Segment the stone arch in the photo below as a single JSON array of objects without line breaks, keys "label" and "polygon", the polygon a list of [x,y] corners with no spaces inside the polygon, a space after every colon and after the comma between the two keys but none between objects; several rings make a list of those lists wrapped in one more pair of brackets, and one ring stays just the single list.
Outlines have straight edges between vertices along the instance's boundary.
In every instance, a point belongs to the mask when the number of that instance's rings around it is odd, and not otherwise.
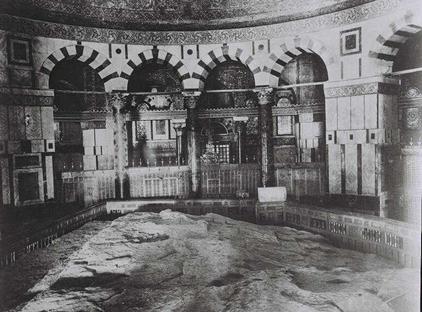
[{"label": "stone arch", "polygon": [[70,45],[72,46],[67,46],[55,51],[46,58],[43,63],[39,71],[49,76],[53,70],[56,65],[61,61],[69,59],[75,59],[89,66],[97,72],[101,79],[104,84],[113,79],[119,77],[119,75],[108,58],[99,52],[89,47],[81,45]]},{"label": "stone arch", "polygon": [[155,62],[159,64],[168,64],[175,69],[178,75],[182,85],[185,90],[185,81],[191,77],[187,68],[181,60],[174,55],[162,49],[153,48],[148,50],[143,51],[134,58],[129,60],[124,66],[122,71],[120,77],[126,80],[126,86],[135,68],[140,66],[144,63],[151,63]]},{"label": "stone arch", "polygon": [[389,24],[388,28],[385,28],[383,32],[378,35],[372,49],[369,51],[368,56],[373,59],[378,60],[381,70],[380,74],[383,73],[387,73],[391,72],[395,58],[400,49],[407,41],[409,39],[417,33],[422,30],[422,20],[416,21],[414,15],[410,12],[409,12],[396,21]]},{"label": "stone arch", "polygon": [[271,53],[268,65],[264,67],[264,72],[268,72],[268,85],[272,87],[278,87],[279,77],[285,66],[296,57],[303,53],[310,53],[318,55],[323,60],[328,72],[328,66],[334,63],[334,59],[327,47],[325,47],[320,41],[305,37],[296,37],[293,39],[285,41],[280,45],[280,49],[275,53]]},{"label": "stone arch", "polygon": [[257,79],[257,74],[261,72],[261,68],[251,55],[250,55],[243,50],[244,49],[232,47],[228,45],[223,45],[222,47],[218,48],[211,51],[204,57],[199,61],[194,72],[193,73],[192,78],[196,79],[198,84],[197,87],[199,90],[203,90],[205,85],[206,80],[211,71],[219,64],[229,60],[238,61],[240,62],[249,68],[254,76],[256,85]]}]

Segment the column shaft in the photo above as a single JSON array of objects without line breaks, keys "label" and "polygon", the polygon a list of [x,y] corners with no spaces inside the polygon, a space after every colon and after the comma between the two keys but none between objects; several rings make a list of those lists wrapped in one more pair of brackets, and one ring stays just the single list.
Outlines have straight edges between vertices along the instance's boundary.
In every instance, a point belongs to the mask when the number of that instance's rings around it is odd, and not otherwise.
[{"label": "column shaft", "polygon": [[263,89],[258,91],[259,107],[259,127],[261,147],[260,153],[261,173],[261,178],[262,186],[266,187],[275,185],[274,167],[273,160],[273,153],[272,136],[273,132],[272,121],[272,108],[273,96],[272,89]]},{"label": "column shaft", "polygon": [[117,93],[110,95],[109,100],[113,109],[113,121],[114,143],[115,160],[114,165],[116,180],[115,179],[116,191],[116,198],[121,199],[129,198],[129,183],[127,171],[128,159],[128,140],[127,135],[126,120],[125,116],[126,112],[126,106],[127,96]]},{"label": "column shaft", "polygon": [[188,164],[191,171],[191,179],[190,183],[191,189],[191,197],[200,197],[200,183],[201,179],[200,164],[200,149],[198,137],[199,133],[197,115],[197,105],[199,97],[199,92],[194,93],[188,93],[184,94],[185,98],[185,106],[187,110],[187,117],[186,121],[187,137],[188,161]]}]

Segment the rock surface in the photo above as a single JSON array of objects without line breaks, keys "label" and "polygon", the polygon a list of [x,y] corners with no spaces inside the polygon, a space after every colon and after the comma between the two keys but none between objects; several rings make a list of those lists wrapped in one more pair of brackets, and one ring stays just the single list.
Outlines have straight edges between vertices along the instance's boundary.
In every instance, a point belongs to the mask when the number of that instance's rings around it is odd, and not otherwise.
[{"label": "rock surface", "polygon": [[187,312],[226,311],[282,311],[286,312],[311,311],[339,312],[418,311],[418,296],[419,274],[418,270],[402,269],[392,263],[373,255],[333,247],[327,240],[318,235],[286,227],[263,226],[237,221],[214,214],[199,217],[189,216],[176,212],[164,211],[160,213],[133,213],[117,219],[83,245],[81,249],[73,254],[64,269],[59,272],[52,270],[45,278],[41,288],[38,284],[32,289],[39,293],[20,310],[25,311],[183,311]]}]

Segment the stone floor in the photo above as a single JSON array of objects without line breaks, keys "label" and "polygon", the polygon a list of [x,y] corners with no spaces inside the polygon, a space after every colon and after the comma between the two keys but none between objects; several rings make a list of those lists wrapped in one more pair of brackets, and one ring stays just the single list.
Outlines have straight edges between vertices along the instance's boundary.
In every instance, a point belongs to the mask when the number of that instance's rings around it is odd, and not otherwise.
[{"label": "stone floor", "polygon": [[15,264],[0,269],[0,311],[5,311],[29,300],[36,294],[32,291],[26,292],[40,282],[45,275],[50,276],[55,272],[60,272],[68,262],[70,256],[75,252],[79,251],[84,244],[101,230],[108,226],[111,222],[91,222],[55,240],[52,245],[46,248],[36,250],[19,258]]},{"label": "stone floor", "polygon": [[[176,212],[164,211],[158,214],[137,212],[119,218],[110,223],[99,226],[95,225],[92,234],[74,244],[61,262],[56,260],[51,263],[48,273],[41,279],[41,274],[33,278],[39,280],[28,292],[26,302],[12,311],[187,311],[296,311],[371,312],[384,311],[409,312],[418,311],[419,289],[419,270],[400,268],[394,264],[376,256],[334,247],[321,236],[286,227],[262,226],[234,220],[214,214],[203,216],[190,216]],[[33,254],[39,259],[49,254],[49,246],[44,254]],[[74,232],[60,238],[72,240]],[[31,275],[27,270],[21,273],[17,270],[14,274]],[[26,265],[18,261],[17,267]]]}]

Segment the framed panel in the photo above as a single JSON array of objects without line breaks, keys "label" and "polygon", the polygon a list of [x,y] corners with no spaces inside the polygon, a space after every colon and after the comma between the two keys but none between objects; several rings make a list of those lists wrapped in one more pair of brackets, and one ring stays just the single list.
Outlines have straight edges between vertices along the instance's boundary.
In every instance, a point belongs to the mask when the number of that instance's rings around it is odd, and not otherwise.
[{"label": "framed panel", "polygon": [[361,42],[361,28],[360,27],[342,31],[340,33],[340,48],[341,54],[342,56],[346,55],[355,54],[361,53],[362,49]]},{"label": "framed panel", "polygon": [[154,120],[153,123],[153,140],[165,140],[169,139],[169,125],[168,120]]},{"label": "framed panel", "polygon": [[34,204],[38,204],[44,202],[44,190],[43,175],[42,168],[33,168],[35,169],[14,170],[14,191],[15,189],[14,199],[15,205],[18,206]]},{"label": "framed panel", "polygon": [[276,122],[277,128],[277,135],[293,135],[293,126],[294,122],[293,120],[293,116],[277,116],[277,124]]},{"label": "framed panel", "polygon": [[8,37],[8,59],[10,64],[32,66],[31,40],[27,38],[12,37]]}]

